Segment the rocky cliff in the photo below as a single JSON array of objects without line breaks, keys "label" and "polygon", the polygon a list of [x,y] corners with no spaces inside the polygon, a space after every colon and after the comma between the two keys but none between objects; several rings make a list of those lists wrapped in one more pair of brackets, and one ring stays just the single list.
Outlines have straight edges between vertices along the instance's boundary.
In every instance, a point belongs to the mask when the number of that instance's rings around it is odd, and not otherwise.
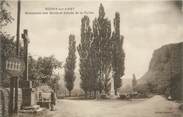
[{"label": "rocky cliff", "polygon": [[152,58],[150,62],[149,68],[148,70],[140,80],[139,78],[137,89],[140,90],[145,90],[154,93],[170,95],[174,98],[176,99],[180,99],[181,97],[182,92],[181,87],[183,76],[183,43],[178,43],[174,44],[171,44],[163,46],[160,48],[154,51]]}]

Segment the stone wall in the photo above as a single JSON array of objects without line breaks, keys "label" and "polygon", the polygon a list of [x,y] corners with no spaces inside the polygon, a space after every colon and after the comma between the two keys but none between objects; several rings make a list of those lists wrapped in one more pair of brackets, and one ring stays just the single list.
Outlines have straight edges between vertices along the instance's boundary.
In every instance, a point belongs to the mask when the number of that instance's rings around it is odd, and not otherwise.
[{"label": "stone wall", "polygon": [[5,89],[1,88],[0,89],[0,117],[8,117],[9,115],[8,110],[9,112],[9,91]]},{"label": "stone wall", "polygon": [[[9,89],[5,88],[7,89],[3,88],[0,88],[0,117],[8,117],[9,115]],[[19,110],[21,108],[22,100],[22,91],[23,90],[19,89],[18,98],[18,104]],[[11,104],[10,106],[12,106]]]}]

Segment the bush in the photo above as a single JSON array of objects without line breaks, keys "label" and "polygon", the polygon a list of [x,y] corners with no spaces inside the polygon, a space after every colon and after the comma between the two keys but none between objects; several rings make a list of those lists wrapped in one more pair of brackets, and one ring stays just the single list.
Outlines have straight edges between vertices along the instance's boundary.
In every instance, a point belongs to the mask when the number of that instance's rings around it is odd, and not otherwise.
[{"label": "bush", "polygon": [[120,99],[127,99],[127,95],[125,94],[120,94]]},{"label": "bush", "polygon": [[103,99],[107,99],[107,96],[105,94],[101,94],[100,98]]}]

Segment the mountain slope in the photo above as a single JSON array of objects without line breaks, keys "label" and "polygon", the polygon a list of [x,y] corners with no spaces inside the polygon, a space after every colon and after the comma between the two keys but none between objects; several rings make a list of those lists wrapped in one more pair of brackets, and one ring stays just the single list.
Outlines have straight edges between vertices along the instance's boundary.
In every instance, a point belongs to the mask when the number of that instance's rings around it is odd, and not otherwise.
[{"label": "mountain slope", "polygon": [[150,64],[148,71],[138,80],[138,84],[137,88],[140,90],[145,88],[154,93],[165,94],[169,95],[169,94],[173,97],[177,99],[180,99],[181,97],[181,87],[182,77],[183,67],[182,69],[183,63],[183,43],[178,43],[174,44],[171,44],[163,46],[160,48],[154,51]]}]

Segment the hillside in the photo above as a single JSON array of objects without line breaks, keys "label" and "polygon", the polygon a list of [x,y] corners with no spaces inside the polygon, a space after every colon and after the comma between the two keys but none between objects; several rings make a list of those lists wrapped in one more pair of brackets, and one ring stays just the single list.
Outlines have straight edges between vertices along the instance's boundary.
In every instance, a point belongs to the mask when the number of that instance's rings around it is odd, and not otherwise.
[{"label": "hillside", "polygon": [[140,91],[141,89],[146,90],[146,89],[149,90],[151,92],[156,93],[169,95],[170,94],[173,98],[180,99],[181,97],[181,82],[182,76],[183,54],[183,43],[178,43],[174,44],[171,44],[163,46],[160,48],[154,51],[152,58],[150,62],[149,68],[147,72],[138,80],[138,85],[137,87]]}]

